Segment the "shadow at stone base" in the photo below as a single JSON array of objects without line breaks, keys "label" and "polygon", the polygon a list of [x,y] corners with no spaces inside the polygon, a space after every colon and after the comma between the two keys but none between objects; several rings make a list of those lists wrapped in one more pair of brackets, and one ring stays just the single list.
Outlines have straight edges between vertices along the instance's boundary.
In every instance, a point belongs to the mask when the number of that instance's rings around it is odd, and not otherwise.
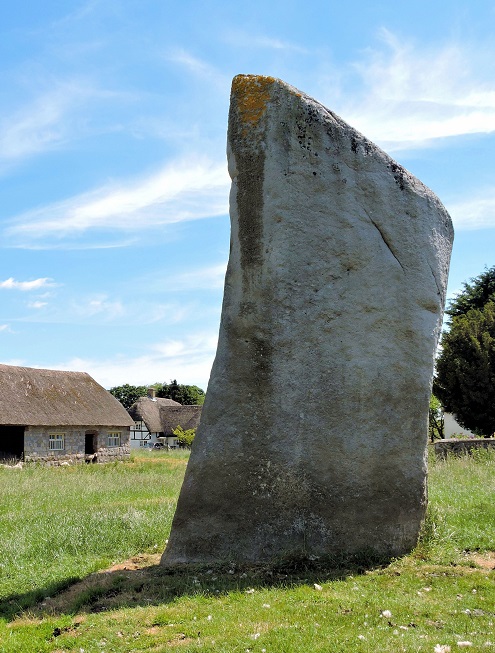
[{"label": "shadow at stone base", "polygon": [[216,597],[224,595],[232,591],[244,591],[251,589],[292,587],[296,585],[313,584],[359,575],[384,566],[384,564],[368,564],[356,563],[331,568],[319,562],[287,563],[276,568],[259,566],[244,567],[230,566],[188,566],[176,568],[167,568],[159,564],[149,564],[151,557],[158,562],[160,556],[147,556],[147,566],[137,566],[132,560],[105,571],[95,572],[84,578],[69,578],[32,591],[0,598],[0,617],[10,621],[28,611],[31,617],[39,618],[64,614],[95,613],[129,607],[142,607],[167,604],[179,597],[198,595]]}]

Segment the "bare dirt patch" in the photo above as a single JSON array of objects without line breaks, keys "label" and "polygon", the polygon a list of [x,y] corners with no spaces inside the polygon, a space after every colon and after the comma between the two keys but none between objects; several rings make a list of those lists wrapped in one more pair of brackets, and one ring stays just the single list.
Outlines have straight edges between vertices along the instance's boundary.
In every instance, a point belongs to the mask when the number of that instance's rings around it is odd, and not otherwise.
[{"label": "bare dirt patch", "polygon": [[495,570],[495,551],[483,552],[485,553],[474,552],[466,553],[465,555],[467,560],[472,561],[475,565],[484,569],[491,570]]},{"label": "bare dirt patch", "polygon": [[[106,569],[95,572],[53,597],[45,600],[38,607],[41,612],[57,613],[80,603],[81,597],[86,597],[89,603],[97,603],[100,595],[108,598],[129,592],[133,592],[141,574],[146,574],[146,570],[158,565],[160,561],[161,553],[141,554],[132,557],[125,561],[117,563]],[[114,581],[117,575],[122,580],[119,589],[114,588]]]},{"label": "bare dirt patch", "polygon": [[132,557],[125,561],[114,565],[107,569],[95,573],[100,574],[111,573],[115,571],[135,570],[154,565],[158,565],[161,557],[161,553],[152,554],[140,554]]}]

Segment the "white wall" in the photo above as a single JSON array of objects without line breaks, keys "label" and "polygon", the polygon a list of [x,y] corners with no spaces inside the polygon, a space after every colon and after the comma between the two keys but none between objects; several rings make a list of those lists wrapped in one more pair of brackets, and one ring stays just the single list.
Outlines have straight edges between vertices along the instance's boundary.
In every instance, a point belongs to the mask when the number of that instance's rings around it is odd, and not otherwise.
[{"label": "white wall", "polygon": [[444,435],[445,439],[449,439],[455,434],[461,434],[474,437],[478,437],[470,431],[461,427],[455,420],[453,415],[449,413],[444,413]]}]

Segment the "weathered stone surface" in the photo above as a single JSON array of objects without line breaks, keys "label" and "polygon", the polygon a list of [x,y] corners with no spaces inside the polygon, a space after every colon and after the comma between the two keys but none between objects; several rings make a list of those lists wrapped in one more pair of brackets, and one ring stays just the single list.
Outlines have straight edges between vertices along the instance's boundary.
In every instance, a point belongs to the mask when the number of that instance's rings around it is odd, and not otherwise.
[{"label": "weathered stone surface", "polygon": [[402,555],[415,545],[426,505],[426,469],[427,415],[434,355],[441,322],[453,234],[450,218],[435,195],[391,158],[322,105],[278,79],[242,75],[234,78],[229,119],[228,158],[232,180],[231,201],[232,233],[218,348],[200,424],[162,564],[215,562],[274,563],[289,559],[331,559],[368,552],[386,556]]}]

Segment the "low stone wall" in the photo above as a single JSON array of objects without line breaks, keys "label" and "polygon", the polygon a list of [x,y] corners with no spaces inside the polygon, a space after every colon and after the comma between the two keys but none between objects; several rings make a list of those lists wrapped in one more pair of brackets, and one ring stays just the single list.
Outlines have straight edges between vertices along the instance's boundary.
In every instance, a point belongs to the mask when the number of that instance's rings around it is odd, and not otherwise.
[{"label": "low stone wall", "polygon": [[476,438],[474,439],[447,439],[435,441],[434,448],[437,459],[445,459],[448,454],[457,455],[469,454],[471,451],[481,449],[495,449],[495,438]]},{"label": "low stone wall", "polygon": [[109,462],[117,460],[124,460],[130,456],[130,448],[129,444],[120,447],[104,448],[99,449],[97,453],[97,458],[96,462]]},{"label": "low stone wall", "polygon": [[[87,462],[107,462],[127,459],[130,455],[130,447],[129,442],[130,432],[128,427],[120,427],[116,428],[100,427],[93,428],[60,426],[62,427],[26,427],[24,437],[24,461],[29,462],[41,462],[48,465],[75,464]],[[94,431],[96,436],[96,453],[89,455],[85,455],[85,434],[89,431]],[[50,450],[49,445],[50,433],[64,433],[64,448],[60,450]],[[107,446],[109,432],[121,432],[121,445],[114,447]]]}]

